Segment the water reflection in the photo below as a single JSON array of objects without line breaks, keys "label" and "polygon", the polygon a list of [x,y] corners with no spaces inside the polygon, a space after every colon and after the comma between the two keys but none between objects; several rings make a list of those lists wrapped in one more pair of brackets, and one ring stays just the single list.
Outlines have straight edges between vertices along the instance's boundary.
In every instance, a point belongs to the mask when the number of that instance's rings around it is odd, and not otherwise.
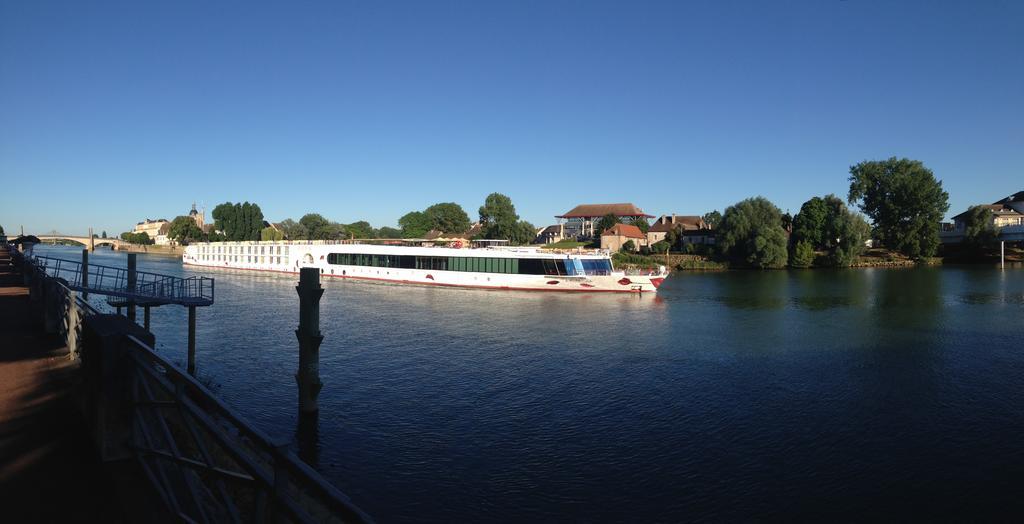
[{"label": "water reflection", "polygon": [[298,423],[295,436],[298,456],[307,464],[311,466],[316,470],[319,466],[320,447],[319,434],[319,426],[320,422],[318,413],[300,413],[298,417]]},{"label": "water reflection", "polygon": [[782,309],[787,303],[785,291],[789,277],[788,273],[784,271],[739,271],[730,273],[718,273],[713,276],[717,281],[720,294],[717,298],[724,304],[731,308],[757,310]]}]

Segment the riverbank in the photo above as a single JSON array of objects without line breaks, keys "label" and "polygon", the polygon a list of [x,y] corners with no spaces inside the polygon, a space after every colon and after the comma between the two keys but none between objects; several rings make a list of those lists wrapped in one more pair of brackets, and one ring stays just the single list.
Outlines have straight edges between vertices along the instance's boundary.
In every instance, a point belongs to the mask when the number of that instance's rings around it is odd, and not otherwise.
[{"label": "riverbank", "polygon": [[[850,268],[903,268],[943,266],[947,264],[989,266],[999,264],[999,255],[990,253],[982,257],[968,258],[961,256],[930,257],[921,261],[915,260],[899,253],[880,248],[866,250]],[[673,271],[720,271],[732,269],[750,269],[745,267],[733,267],[727,262],[717,261],[703,255],[684,254],[672,253],[668,255],[649,255],[614,253],[613,258],[617,267],[624,267],[650,269],[664,266]],[[1018,267],[1024,264],[1024,249],[1016,248],[1006,248],[1006,263],[1008,267]],[[831,266],[816,265],[805,269],[836,269]]]},{"label": "riverbank", "polygon": [[67,347],[54,338],[39,333],[31,322],[28,290],[10,263],[10,255],[0,249],[0,331],[5,335],[0,355],[0,451],[0,500],[5,501],[0,510],[0,520],[11,522],[69,522],[73,521],[128,522],[152,519],[151,497],[138,488],[143,473],[130,463],[102,464],[93,446],[90,430],[74,403],[77,363],[67,359]]},{"label": "riverbank", "polygon": [[180,246],[152,245],[122,244],[118,251],[130,253],[140,253],[173,257],[181,258],[184,249]]}]

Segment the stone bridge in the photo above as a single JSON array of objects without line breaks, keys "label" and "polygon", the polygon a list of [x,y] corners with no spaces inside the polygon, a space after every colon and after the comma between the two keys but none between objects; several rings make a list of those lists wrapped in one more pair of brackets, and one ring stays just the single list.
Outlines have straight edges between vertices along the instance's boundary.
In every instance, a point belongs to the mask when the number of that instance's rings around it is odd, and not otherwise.
[{"label": "stone bridge", "polygon": [[117,250],[128,243],[119,239],[113,238],[104,238],[88,236],[81,236],[57,234],[51,234],[47,235],[35,235],[41,242],[64,240],[76,242],[88,247],[90,251],[94,250],[96,246],[103,245],[110,245],[113,249]]}]

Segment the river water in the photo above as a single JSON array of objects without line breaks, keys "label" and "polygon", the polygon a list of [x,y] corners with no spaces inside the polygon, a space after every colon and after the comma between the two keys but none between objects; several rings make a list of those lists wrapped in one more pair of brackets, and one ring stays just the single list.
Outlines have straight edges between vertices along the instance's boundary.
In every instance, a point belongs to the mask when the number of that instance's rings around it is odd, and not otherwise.
[{"label": "river water", "polygon": [[[216,277],[216,305],[198,310],[197,376],[262,430],[291,441],[314,466],[380,522],[468,522],[557,521],[647,522],[765,520],[1020,519],[1024,508],[1024,269],[948,268],[686,273],[670,276],[656,297],[486,291],[327,281],[321,305],[321,414],[315,431],[297,436],[297,297],[295,276],[184,268],[177,259],[139,255],[140,271]],[[184,366],[186,311],[167,305],[153,311],[158,350]],[[91,263],[124,266],[125,255],[98,249]],[[37,253],[77,259],[81,250],[40,246]]]}]

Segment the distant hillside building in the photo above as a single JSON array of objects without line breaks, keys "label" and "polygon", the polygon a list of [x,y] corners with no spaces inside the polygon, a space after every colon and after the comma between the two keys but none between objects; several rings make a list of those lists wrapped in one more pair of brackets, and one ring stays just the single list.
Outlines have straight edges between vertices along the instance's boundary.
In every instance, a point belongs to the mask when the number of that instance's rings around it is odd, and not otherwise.
[{"label": "distant hillside building", "polygon": [[659,217],[649,229],[647,235],[648,242],[652,244],[666,239],[668,232],[674,229],[680,237],[680,241],[684,243],[692,243],[707,244],[714,243],[714,230],[699,216],[693,216],[672,214]]},{"label": "distant hillside building", "polygon": [[168,245],[171,243],[171,239],[168,236],[170,228],[170,223],[165,223],[158,231],[156,235],[151,237],[156,245]]},{"label": "distant hillside building", "polygon": [[550,225],[540,229],[534,242],[536,244],[546,244],[557,243],[565,238],[565,234],[564,232],[565,228],[564,224],[558,224],[554,225]]},{"label": "distant hillside building", "polygon": [[[165,245],[170,244],[170,240],[167,236],[170,228],[170,221],[163,218],[152,220],[147,218],[144,221],[137,223],[132,232],[135,233],[145,233],[158,245]],[[197,226],[205,232],[209,232],[210,226],[205,224],[205,212],[197,210],[195,202],[193,202],[191,209],[187,216],[195,222]]]},{"label": "distant hillside building", "polygon": [[619,203],[615,204],[584,204],[576,206],[565,214],[556,216],[560,225],[564,219],[564,238],[586,239],[594,237],[594,231],[596,222],[606,215],[611,214],[616,216],[623,222],[629,222],[638,218],[654,218],[654,215],[648,215],[632,203]]},{"label": "distant hillside building", "polygon": [[162,219],[151,220],[147,218],[144,221],[137,223],[132,232],[137,234],[140,233],[146,233],[150,239],[155,239],[162,227],[169,224],[168,220],[161,218]]}]

